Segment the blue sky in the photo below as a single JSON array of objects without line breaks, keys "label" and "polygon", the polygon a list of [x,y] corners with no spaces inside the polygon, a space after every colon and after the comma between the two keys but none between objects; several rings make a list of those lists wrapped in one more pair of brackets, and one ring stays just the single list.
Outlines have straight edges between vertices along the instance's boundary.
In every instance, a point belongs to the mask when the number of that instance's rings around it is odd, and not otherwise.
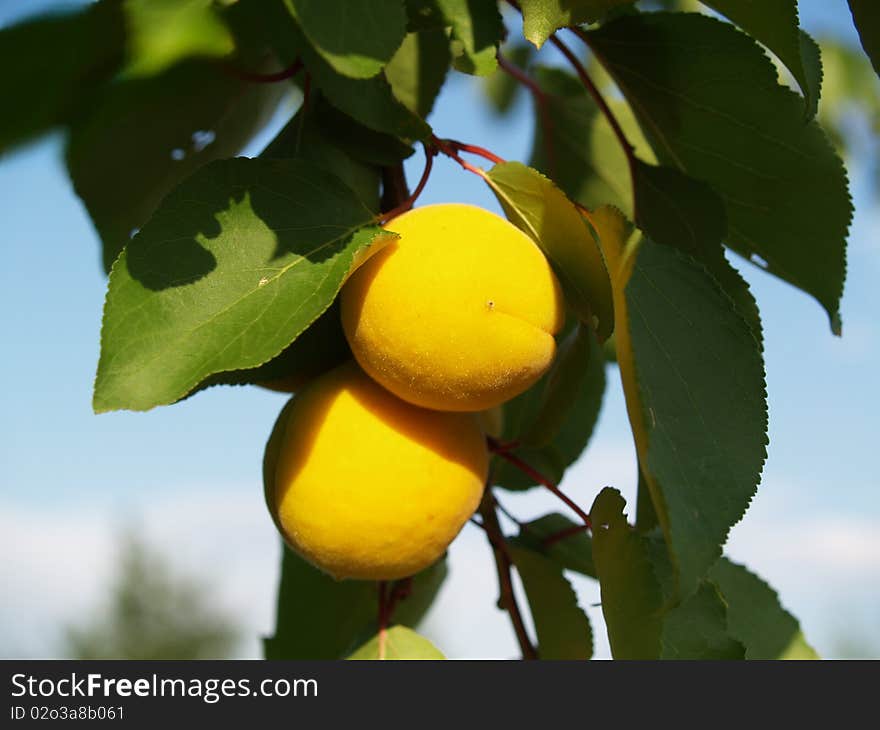
[{"label": "blue sky", "polygon": [[[214,388],[180,404],[143,414],[117,413],[93,416],[90,405],[105,284],[96,233],[64,175],[59,135],[0,159],[0,213],[4,234],[4,265],[0,271],[3,343],[0,448],[0,580],[4,586],[0,610],[0,653],[50,654],[58,627],[97,603],[112,561],[113,540],[121,525],[137,524],[184,565],[210,577],[222,599],[255,632],[270,626],[277,556],[275,537],[261,502],[260,464],[265,440],[284,397],[255,388]],[[880,495],[875,464],[880,362],[880,294],[880,213],[870,171],[855,162],[849,166],[856,211],[850,237],[847,283],[842,308],[844,337],[831,336],[824,312],[811,298],[739,261],[764,315],[770,414],[770,454],[759,494],[744,523],[733,530],[730,550],[772,581],[820,650],[831,653],[837,639],[874,631],[873,647],[880,648]],[[453,576],[425,630],[453,656],[512,655],[514,643],[503,616],[495,611],[490,559],[477,532],[466,530],[452,550]],[[513,115],[501,124],[485,109],[472,82],[458,76],[445,89],[432,122],[438,134],[485,146],[508,159],[528,159],[532,126],[528,99],[520,98]],[[634,474],[628,424],[617,384],[609,389],[596,439],[563,486],[586,505],[605,483],[633,494]],[[440,158],[421,202],[466,201],[498,208],[481,181]],[[845,3],[801,0],[804,27],[815,34],[850,33]],[[561,508],[545,494],[509,496],[505,501],[521,518]],[[0,23],[43,4],[2,4]],[[584,607],[599,600],[594,583],[576,582]],[[407,167],[412,182],[420,175],[422,158],[416,155]],[[455,618],[468,611],[474,619],[464,629]],[[245,654],[257,652],[253,641],[241,649]],[[257,153],[268,134],[248,150]]]}]

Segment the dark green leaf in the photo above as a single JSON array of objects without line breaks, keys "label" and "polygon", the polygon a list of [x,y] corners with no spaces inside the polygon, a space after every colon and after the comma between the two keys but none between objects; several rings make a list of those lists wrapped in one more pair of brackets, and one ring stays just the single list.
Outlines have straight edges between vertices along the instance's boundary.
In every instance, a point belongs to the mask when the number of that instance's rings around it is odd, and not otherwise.
[{"label": "dark green leaf", "polygon": [[180,182],[207,162],[235,155],[267,120],[280,100],[283,89],[280,85],[246,84],[221,72],[216,66],[201,62],[193,62],[177,67],[158,77],[121,82],[108,89],[71,127],[66,154],[68,169],[77,193],[83,200],[102,239],[104,266],[108,270],[134,231],[143,225],[165,195]]},{"label": "dark green leaf", "polygon": [[283,392],[295,392],[315,377],[341,364],[352,357],[342,329],[336,302],[287,347],[281,353],[264,364],[255,368],[226,371],[210,376],[199,385],[199,390],[215,385],[235,385],[256,384]]},{"label": "dark green leaf", "polygon": [[[564,336],[554,363],[549,372],[527,391],[504,405],[504,440],[523,443],[516,451],[517,455],[552,481],[558,483],[569,466],[582,454],[588,443],[599,415],[606,384],[604,359],[595,337],[588,328],[575,324]],[[524,489],[534,486],[534,481],[510,464],[497,459],[493,473],[495,484],[510,489]]]},{"label": "dark green leaf", "polygon": [[797,0],[763,0],[757,3],[738,0],[702,0],[703,3],[726,17],[772,51],[789,70],[804,94],[808,116],[814,116],[818,106],[821,82],[821,63],[816,67],[817,58],[808,47],[805,58],[802,35],[799,26]]},{"label": "dark green leaf", "polygon": [[344,76],[334,71],[308,43],[294,24],[275,29],[283,46],[298,49],[316,85],[332,105],[369,129],[406,139],[424,139],[430,136],[431,130],[421,117],[412,112],[394,96],[391,86],[383,73],[367,79],[357,79]]},{"label": "dark green leaf", "polygon": [[[592,539],[583,526],[558,513],[551,513],[521,526],[518,539],[520,543],[534,551],[542,554],[563,568],[591,577],[596,578],[596,571],[593,559]],[[545,541],[549,538],[567,532],[565,537],[555,540],[548,545]]]},{"label": "dark green leaf", "polygon": [[730,634],[746,646],[746,659],[818,659],[816,652],[805,640],[797,620],[781,606],[776,592],[762,580],[742,566],[723,558],[710,570],[709,576],[718,586],[727,604],[727,618]]},{"label": "dark green leaf", "polygon": [[376,636],[347,658],[351,660],[444,660],[444,656],[430,641],[404,626],[394,626],[388,630],[386,638],[384,655],[380,655],[380,638]]},{"label": "dark green leaf", "polygon": [[702,576],[717,560],[730,527],[741,518],[755,492],[766,454],[767,413],[761,343],[751,326],[706,267],[678,249],[654,243],[646,238],[629,238],[625,221],[615,210],[599,209],[592,216],[608,261],[614,286],[617,323],[615,336],[619,367],[640,464],[685,597],[695,591]]},{"label": "dark green leaf", "polygon": [[593,651],[592,631],[588,618],[578,604],[576,595],[567,579],[563,575],[561,567],[547,558],[513,542],[509,547],[511,558],[523,583],[537,635],[539,657],[546,660],[561,659],[567,660],[590,659]]},{"label": "dark green leaf", "polygon": [[664,598],[659,582],[655,576],[647,540],[629,526],[624,513],[625,501],[617,490],[604,488],[592,505],[590,515],[593,526],[592,554],[601,588],[601,601],[613,657],[617,659],[651,659],[659,657],[664,605]]},{"label": "dark green leaf", "polygon": [[79,13],[47,16],[0,30],[0,63],[5,70],[0,79],[0,98],[5,99],[3,112],[0,116],[0,154],[64,122],[80,107],[88,107],[97,89],[115,74],[123,60],[124,44],[124,26],[119,4],[98,3]]},{"label": "dark green leaf", "polygon": [[215,58],[228,55],[235,49],[233,36],[214,6],[212,0],[127,0],[124,4],[129,35],[128,62],[124,71],[125,75],[131,77],[155,75],[166,70],[184,59],[195,57]]},{"label": "dark green leaf", "polygon": [[357,262],[392,238],[372,223],[374,214],[337,178],[311,164],[298,160],[251,160],[239,158],[206,165],[169,195],[116,261],[111,274],[103,321],[101,354],[95,386],[94,407],[97,412],[118,409],[144,410],[179,399],[210,375],[227,370],[254,368],[276,356],[328,307]]},{"label": "dark green leaf", "polygon": [[863,48],[870,59],[876,72],[880,75],[880,13],[875,0],[848,0],[851,13]]},{"label": "dark green leaf", "polygon": [[656,166],[637,160],[634,173],[636,209],[636,224],[656,242],[679,247],[699,259],[711,248],[721,255],[721,244],[726,232],[724,204],[710,187],[671,167]]},{"label": "dark green leaf", "polygon": [[413,154],[413,147],[394,136],[368,128],[325,101],[319,96],[306,115],[313,117],[310,121],[312,125],[320,128],[324,137],[336,147],[344,151],[351,158],[375,166],[394,165]]},{"label": "dark green leaf", "polygon": [[370,78],[380,72],[399,47],[406,32],[406,15],[402,0],[284,0],[287,4],[312,46],[336,72],[358,79]]},{"label": "dark green leaf", "polygon": [[338,73],[354,78],[369,78],[377,75],[399,47],[405,35],[407,19],[402,0],[285,0],[288,7],[312,45],[329,65]]},{"label": "dark green leaf", "polygon": [[326,103],[317,95],[313,105],[301,109],[261,154],[261,158],[272,159],[296,158],[311,162],[333,174],[351,188],[371,211],[378,212],[380,175],[377,165],[389,163],[365,160],[359,149],[351,144],[351,139],[371,144],[372,155],[385,159],[382,155],[387,154],[394,162],[400,158],[391,154],[394,149],[406,148],[403,144],[394,138],[364,128]]},{"label": "dark green leaf", "polygon": [[581,320],[597,331],[600,340],[604,341],[612,333],[614,316],[610,281],[601,250],[582,215],[565,195],[553,182],[533,169],[518,162],[507,162],[495,165],[487,174],[487,180],[509,219],[532,237],[548,257],[563,287],[567,303]]},{"label": "dark green leaf", "polygon": [[632,4],[636,0],[519,0],[522,11],[524,36],[538,48],[558,29],[595,21],[603,17],[611,10],[620,6]]},{"label": "dark green leaf", "polygon": [[439,5],[439,0],[405,0],[408,22],[407,31],[442,30],[449,25]]},{"label": "dark green leaf", "polygon": [[665,616],[661,639],[662,649],[660,658],[667,659],[734,660],[745,658],[745,650],[742,644],[729,635],[726,603],[713,582],[703,581],[695,594]]},{"label": "dark green leaf", "polygon": [[479,75],[490,75],[497,67],[496,55],[497,49],[504,37],[505,31],[496,0],[435,0],[436,5],[452,30],[454,65],[456,69],[465,73]]},{"label": "dark green leaf", "polygon": [[409,33],[398,50],[385,69],[385,73],[395,97],[414,113],[423,118],[427,118],[444,83],[451,59],[448,38],[442,29]]},{"label": "dark green leaf", "polygon": [[[661,162],[711,185],[725,202],[728,225],[727,244],[748,258],[755,255],[765,262],[768,270],[814,296],[826,308],[834,331],[840,331],[838,310],[845,272],[845,239],[852,211],[843,167],[816,122],[804,123],[801,103],[795,93],[777,83],[775,68],[754,42],[725,23],[701,15],[655,13],[622,18],[588,33],[589,41],[632,105]],[[804,211],[821,211],[822,215],[805,215]]]}]

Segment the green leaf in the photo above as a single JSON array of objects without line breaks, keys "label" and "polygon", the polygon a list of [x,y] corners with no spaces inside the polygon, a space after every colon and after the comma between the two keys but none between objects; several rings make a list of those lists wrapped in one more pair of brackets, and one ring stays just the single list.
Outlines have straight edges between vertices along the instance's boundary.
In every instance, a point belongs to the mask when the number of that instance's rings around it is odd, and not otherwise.
[{"label": "green leaf", "polygon": [[661,659],[740,660],[745,658],[745,650],[742,644],[729,635],[727,611],[724,599],[713,582],[705,581],[699,586],[698,591],[665,617],[661,639]]},{"label": "green leaf", "polygon": [[[375,632],[378,609],[378,597],[375,582],[350,580],[338,581],[309,564],[286,546],[282,545],[282,561],[277,606],[277,622],[275,634],[264,641],[266,659],[338,659],[347,655],[368,635]],[[416,626],[435,598],[447,574],[445,557],[415,576],[410,596],[400,603],[395,612],[396,619],[406,626]],[[271,516],[277,524],[271,497],[275,489],[275,474],[282,440],[294,399],[290,399],[279,414],[265,449],[263,461],[264,498]]]},{"label": "green leaf", "polygon": [[[607,208],[594,211],[593,220],[608,261],[615,292],[616,348],[629,416],[640,463],[678,578],[681,597],[688,597],[718,558],[731,526],[741,518],[755,492],[766,455],[767,412],[761,342],[748,321],[705,266],[678,249],[654,243],[645,237],[630,237],[626,222],[618,212]],[[750,296],[745,288],[739,296]]]},{"label": "green leaf", "polygon": [[819,659],[817,653],[807,642],[796,619],[780,605],[779,598],[775,591],[761,579],[743,567],[723,557],[710,571],[709,576],[718,586],[727,604],[727,618],[731,635],[746,646],[746,659]]},{"label": "green leaf", "polygon": [[[592,539],[582,524],[576,523],[559,513],[551,513],[521,526],[518,541],[533,551],[540,553],[566,570],[570,570],[589,577],[597,578],[593,555]],[[576,528],[578,530],[548,545],[544,543],[548,538]]]},{"label": "green leaf", "polygon": [[0,63],[6,70],[0,78],[0,98],[6,100],[0,120],[0,154],[66,121],[81,107],[88,108],[97,89],[115,74],[123,60],[124,36],[124,21],[118,5],[110,3],[97,3],[81,12],[46,16],[0,30]]},{"label": "green leaf", "polygon": [[871,0],[848,0],[854,24],[858,32],[862,46],[869,58],[876,72],[880,75],[880,20],[878,16],[876,3]]},{"label": "green leaf", "polygon": [[248,84],[230,77],[211,64],[194,61],[174,68],[160,76],[117,83],[91,105],[71,126],[66,153],[67,166],[76,191],[85,204],[102,240],[104,267],[108,270],[134,231],[145,223],[165,195],[206,162],[235,155],[265,123],[280,101],[283,90],[282,85]]},{"label": "green leaf", "polygon": [[396,137],[386,133],[376,131],[365,126],[327,102],[320,94],[305,115],[312,125],[320,128],[324,137],[335,146],[343,151],[352,159],[377,167],[394,165],[413,154],[413,147]]},{"label": "green leaf", "polygon": [[[371,211],[378,213],[380,177],[377,165],[382,163],[369,161],[354,155],[359,151],[350,145],[350,139],[360,140],[359,132],[369,136],[369,141],[377,148],[387,141],[389,145],[404,146],[394,138],[365,129],[325,102],[316,94],[314,105],[300,110],[259,156],[266,159],[296,158],[311,162],[333,174],[345,183]],[[341,130],[338,126],[337,118],[344,118],[346,126]]]},{"label": "green leaf", "polygon": [[636,224],[657,243],[678,247],[698,258],[704,257],[710,249],[721,256],[721,244],[726,232],[725,208],[723,202],[709,186],[673,168],[653,165],[637,160],[635,166]]},{"label": "green leaf", "polygon": [[442,660],[446,657],[428,640],[410,629],[402,626],[393,626],[387,632],[384,655],[380,655],[380,640],[378,635],[372,639],[347,658],[351,660]]},{"label": "green leaf", "polygon": [[567,303],[583,322],[591,325],[603,342],[613,331],[614,314],[610,281],[601,250],[582,215],[553,182],[536,171],[518,162],[507,162],[495,165],[487,174],[487,180],[509,219],[532,237],[548,257],[563,287]]},{"label": "green leaf", "polygon": [[807,109],[807,116],[814,116],[818,107],[821,82],[821,62],[816,66],[817,59],[808,47],[804,53],[802,33],[799,29],[797,0],[765,0],[757,3],[738,0],[701,0],[704,4],[722,14],[774,53],[788,69],[799,85],[804,96]]},{"label": "green leaf", "polygon": [[590,512],[593,527],[592,554],[597,575],[600,582],[602,607],[613,657],[617,659],[650,659],[659,657],[665,600],[659,583],[655,576],[647,540],[629,526],[624,513],[625,501],[617,490],[605,487],[595,499]]},{"label": "green leaf", "polygon": [[128,77],[149,76],[162,72],[184,59],[195,57],[216,58],[226,56],[234,50],[235,44],[232,34],[216,10],[212,0],[125,0],[124,6],[129,35],[129,58],[123,73]]},{"label": "green leaf", "polygon": [[539,49],[557,29],[594,22],[616,7],[632,4],[636,0],[519,0],[522,11],[524,36]]},{"label": "green leaf", "polygon": [[[766,263],[766,269],[814,296],[827,309],[834,332],[841,330],[838,311],[845,271],[845,239],[852,211],[844,168],[816,122],[804,123],[801,102],[795,93],[778,84],[774,66],[751,39],[722,22],[696,14],[655,13],[620,18],[588,33],[589,44],[617,82],[635,112],[661,163],[674,167],[710,185],[724,200],[728,224],[727,245],[747,257],[757,256]],[[809,210],[821,210],[821,216],[804,215]]]},{"label": "green leaf", "polygon": [[366,255],[376,250],[393,237],[372,224],[373,215],[341,181],[314,165],[298,160],[252,160],[239,158],[206,165],[169,195],[116,261],[111,274],[102,327],[101,355],[95,387],[94,408],[98,412],[122,408],[141,411],[177,400],[210,375],[227,370],[254,368],[276,356],[331,304],[346,277]]},{"label": "green leaf", "polygon": [[[517,455],[552,481],[558,483],[569,466],[577,460],[587,446],[598,418],[606,385],[604,357],[594,335],[584,326],[577,324],[564,335],[554,362],[547,374],[527,391],[504,405],[504,440],[521,442]],[[518,469],[497,458],[493,473],[494,484],[509,489],[528,489],[536,484]]]},{"label": "green leaf", "polygon": [[600,583],[602,606],[613,656],[618,659],[744,659],[744,647],[729,634],[725,601],[713,582],[702,581],[694,593],[682,603],[674,605],[675,578],[663,540],[658,536],[647,536],[633,529],[627,522],[624,512],[625,502],[617,490],[606,488],[597,497],[590,512],[594,528],[592,545],[595,564]]},{"label": "green leaf", "polygon": [[394,96],[413,112],[424,119],[429,115],[445,80],[451,59],[449,42],[443,29],[408,33],[402,44],[385,69],[386,77],[391,86]]},{"label": "green leaf", "polygon": [[434,0],[446,22],[452,29],[454,65],[457,70],[468,74],[481,75],[491,74],[497,67],[496,55],[498,47],[506,34],[496,0]]},{"label": "green leaf", "polygon": [[402,0],[285,0],[287,6],[312,45],[326,62],[337,72],[349,77],[363,79],[375,76],[391,58],[399,47],[405,35],[407,18]]},{"label": "green leaf", "polygon": [[538,641],[538,654],[541,659],[585,660],[591,658],[593,650],[592,630],[588,618],[578,604],[576,595],[567,579],[563,575],[561,567],[541,555],[514,542],[509,545],[510,555],[523,584],[534,623]]},{"label": "green leaf", "polygon": [[383,73],[365,79],[351,78],[337,73],[308,42],[293,21],[289,17],[273,24],[274,44],[280,57],[290,61],[297,55],[301,56],[315,84],[323,93],[328,102],[369,129],[410,140],[428,138],[431,134],[431,130],[421,117],[411,111],[394,96],[391,86]]}]

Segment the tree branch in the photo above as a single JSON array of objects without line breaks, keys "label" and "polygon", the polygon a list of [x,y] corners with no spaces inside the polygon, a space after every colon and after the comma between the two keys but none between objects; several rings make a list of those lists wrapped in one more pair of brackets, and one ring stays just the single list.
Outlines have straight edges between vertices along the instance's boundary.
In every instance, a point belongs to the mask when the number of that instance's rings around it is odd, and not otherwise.
[{"label": "tree branch", "polygon": [[512,561],[509,554],[504,536],[501,530],[496,511],[496,505],[491,489],[487,487],[484,497],[479,509],[482,518],[482,526],[486,533],[493,551],[499,584],[499,603],[508,613],[522,653],[523,659],[528,660],[538,660],[538,654],[529,637],[525,627],[513,589],[511,574]]}]

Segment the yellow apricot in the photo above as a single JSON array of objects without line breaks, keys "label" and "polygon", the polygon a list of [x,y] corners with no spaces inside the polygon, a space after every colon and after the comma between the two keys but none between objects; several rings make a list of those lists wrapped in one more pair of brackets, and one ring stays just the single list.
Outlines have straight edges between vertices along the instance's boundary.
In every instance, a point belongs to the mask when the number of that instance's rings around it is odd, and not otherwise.
[{"label": "yellow apricot", "polygon": [[464,204],[439,204],[414,209],[392,220],[387,227],[400,235],[400,239],[387,245],[356,271],[341,290],[342,325],[353,354],[365,372],[402,399],[427,408],[454,411],[476,411],[491,408],[523,392],[545,372],[554,358],[556,347],[554,337],[564,322],[564,308],[559,284],[545,256],[529,236],[504,219],[484,209]]},{"label": "yellow apricot", "polygon": [[314,380],[294,398],[279,448],[271,510],[288,544],[310,562],[336,578],[387,580],[413,575],[437,560],[478,506],[488,472],[488,454],[483,433],[474,414],[431,411],[400,400],[367,377],[354,363],[345,364]]}]

